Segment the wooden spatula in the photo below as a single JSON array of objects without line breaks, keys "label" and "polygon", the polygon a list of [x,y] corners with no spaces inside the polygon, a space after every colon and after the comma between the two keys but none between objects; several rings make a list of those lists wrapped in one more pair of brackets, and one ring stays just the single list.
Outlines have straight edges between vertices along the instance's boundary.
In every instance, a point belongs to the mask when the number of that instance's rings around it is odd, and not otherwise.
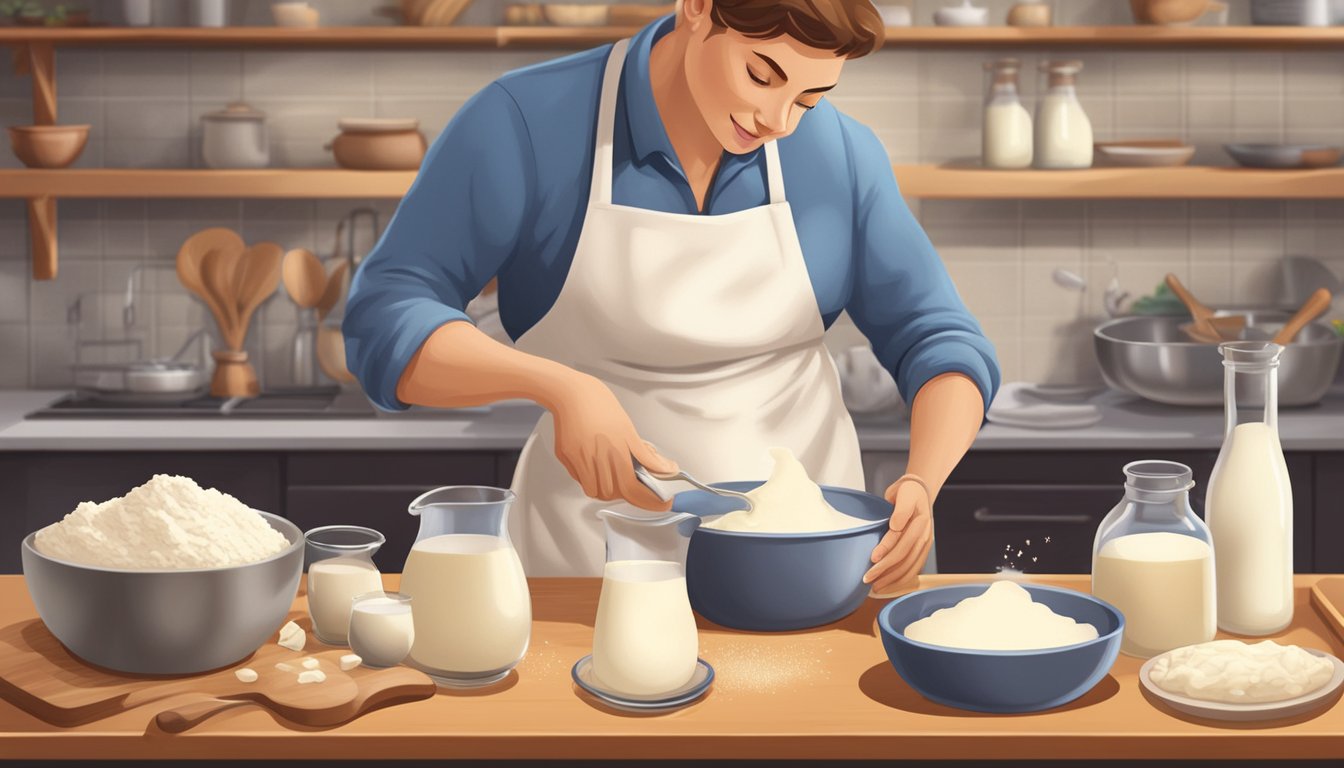
[{"label": "wooden spatula", "polygon": [[1332,305],[1332,295],[1326,288],[1318,288],[1299,309],[1284,325],[1273,338],[1274,343],[1287,346],[1303,328],[1323,313]]},{"label": "wooden spatula", "polygon": [[287,292],[296,305],[303,309],[309,309],[317,306],[325,290],[327,278],[322,265],[317,256],[307,249],[299,248],[285,252],[282,269],[283,281]]},{"label": "wooden spatula", "polygon": [[279,245],[269,242],[261,242],[250,247],[242,254],[236,277],[236,302],[239,343],[245,338],[252,316],[258,307],[277,290],[280,281],[283,252]]},{"label": "wooden spatula", "polygon": [[317,304],[318,318],[320,324],[338,302],[344,290],[344,280],[348,267],[347,262],[341,260],[326,279],[325,287],[321,297]]}]

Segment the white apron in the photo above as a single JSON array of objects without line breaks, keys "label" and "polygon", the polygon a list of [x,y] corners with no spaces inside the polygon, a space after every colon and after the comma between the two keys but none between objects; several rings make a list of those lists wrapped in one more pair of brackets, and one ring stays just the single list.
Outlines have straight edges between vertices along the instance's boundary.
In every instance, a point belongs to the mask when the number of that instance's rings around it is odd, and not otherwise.
[{"label": "white apron", "polygon": [[[790,448],[816,482],[858,489],[865,488],[857,435],[841,397],[838,373],[822,342],[823,326],[785,193],[776,144],[765,144],[770,204],[719,216],[673,214],[612,204],[613,122],[627,41],[620,41],[609,55],[602,87],[590,197],[575,255],[562,290],[550,311],[518,340],[517,348],[591,374],[609,385],[642,437],[698,479],[708,482],[766,479],[773,465],[766,451],[774,445]],[[510,534],[530,576],[600,576],[604,561],[604,529],[596,513],[601,508],[633,508],[623,502],[605,502],[587,497],[555,456],[553,419],[545,413],[524,448],[512,483],[517,499],[510,514]]]}]

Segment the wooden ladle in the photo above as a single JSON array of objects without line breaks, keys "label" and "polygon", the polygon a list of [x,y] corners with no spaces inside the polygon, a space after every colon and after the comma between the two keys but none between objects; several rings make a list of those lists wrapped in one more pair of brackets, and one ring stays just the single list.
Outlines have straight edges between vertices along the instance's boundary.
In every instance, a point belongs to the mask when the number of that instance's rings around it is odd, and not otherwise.
[{"label": "wooden ladle", "polygon": [[1173,273],[1168,273],[1165,277],[1166,285],[1189,310],[1192,317],[1192,322],[1180,326],[1181,330],[1194,341],[1209,343],[1219,343],[1225,340],[1237,340],[1246,325],[1245,315],[1215,316],[1214,310],[1198,301]]}]

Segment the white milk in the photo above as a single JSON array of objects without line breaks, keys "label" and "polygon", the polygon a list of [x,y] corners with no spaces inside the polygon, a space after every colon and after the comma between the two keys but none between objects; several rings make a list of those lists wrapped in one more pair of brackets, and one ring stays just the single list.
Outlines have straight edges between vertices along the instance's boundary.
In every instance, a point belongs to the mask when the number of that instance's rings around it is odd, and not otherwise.
[{"label": "white milk", "polygon": [[1091,167],[1093,158],[1093,134],[1090,122],[1074,94],[1072,87],[1060,87],[1044,95],[1039,102],[1035,130],[1035,167],[1046,169],[1071,169]]},{"label": "white milk", "polygon": [[415,638],[409,657],[420,666],[449,673],[476,674],[508,669],[523,657],[530,637],[531,603],[523,568],[515,550],[499,537],[474,534],[445,534],[416,542],[408,557],[399,591],[412,597]]},{"label": "white milk", "polygon": [[1033,137],[1031,116],[1025,107],[1015,98],[1009,99],[995,99],[985,107],[982,143],[982,161],[986,167],[1000,169],[1017,169],[1030,167],[1033,159]]},{"label": "white milk", "polygon": [[1126,619],[1121,651],[1131,656],[1149,658],[1175,648],[1210,641],[1216,633],[1216,605],[1213,549],[1205,542],[1191,536],[1167,532],[1152,532],[1121,536],[1105,542],[1093,563],[1092,590],[1094,595],[1118,608]]},{"label": "white milk", "polygon": [[1292,621],[1293,609],[1292,523],[1293,519],[1292,490],[1277,432],[1261,421],[1236,425],[1228,437],[1210,479],[1206,504],[1206,520],[1212,533],[1217,565],[1217,626],[1229,632],[1246,635],[1269,635],[1282,629]]},{"label": "white milk", "polygon": [[314,632],[322,642],[329,644],[346,644],[353,598],[369,592],[383,590],[380,573],[370,561],[357,558],[337,557],[316,562],[308,567],[308,604]]},{"label": "white milk", "polygon": [[406,657],[413,643],[415,635],[411,604],[385,597],[366,599],[354,606],[351,616],[349,634],[350,646],[366,665],[374,667],[388,667],[397,665]]},{"label": "white milk", "polygon": [[593,675],[606,687],[617,692],[635,695],[656,695],[676,690],[687,683],[695,673],[698,654],[698,635],[681,566],[676,562],[628,560],[606,563],[593,640]]}]

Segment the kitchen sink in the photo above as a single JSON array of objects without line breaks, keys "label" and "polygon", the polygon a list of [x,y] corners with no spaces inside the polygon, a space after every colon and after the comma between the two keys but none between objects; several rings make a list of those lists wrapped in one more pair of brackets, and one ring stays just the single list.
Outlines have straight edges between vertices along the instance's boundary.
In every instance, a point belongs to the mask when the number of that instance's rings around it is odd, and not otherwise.
[{"label": "kitchen sink", "polygon": [[331,418],[452,419],[488,413],[490,408],[437,409],[415,408],[393,414],[379,410],[359,391],[344,391],[337,387],[274,389],[249,398],[224,398],[202,393],[186,395],[142,395],[127,393],[103,393],[79,391],[66,396],[42,409],[27,414],[26,418],[91,418],[114,419],[198,418],[262,419]]}]

